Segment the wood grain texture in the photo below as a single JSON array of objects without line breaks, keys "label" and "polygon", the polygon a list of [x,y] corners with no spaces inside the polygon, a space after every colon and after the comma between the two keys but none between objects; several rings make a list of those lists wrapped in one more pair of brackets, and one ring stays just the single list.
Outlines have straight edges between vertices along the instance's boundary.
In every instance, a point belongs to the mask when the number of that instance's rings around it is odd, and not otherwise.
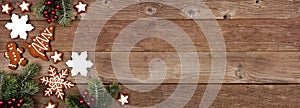
[{"label": "wood grain texture", "polygon": [[[300,38],[298,34],[300,34],[300,23],[299,19],[290,19],[288,20],[218,20],[218,22],[222,31],[224,38],[227,52],[300,52]],[[84,49],[82,50],[101,52],[111,52],[111,49],[114,44],[127,45],[129,44],[125,42],[114,42],[120,31],[125,27],[133,21],[109,21],[103,30],[97,41],[96,45],[96,49]],[[201,30],[202,29],[197,29],[192,20],[174,20],[175,23],[181,25],[183,30],[186,30],[189,37],[194,43],[194,45],[189,43],[189,44],[182,43],[178,35],[170,33],[171,34],[155,34],[157,35],[164,36],[165,35],[170,37],[170,40],[173,40],[178,43],[173,43],[180,46],[189,45],[195,46],[197,51],[204,52],[210,51],[208,43],[206,38]],[[74,21],[70,26],[66,27],[56,26],[55,33],[55,41],[51,42],[53,48],[62,51],[72,51],[72,49],[75,32],[77,29],[78,21]],[[136,44],[132,50],[132,52],[146,52],[150,51],[157,52],[161,51],[164,52],[172,52],[176,51],[172,45],[165,41],[161,39],[155,38],[149,38],[141,41]],[[12,41],[9,37],[10,31],[3,26],[1,26],[0,29],[0,44],[0,52],[5,52],[5,43]],[[32,37],[38,35],[39,31],[47,27],[47,23],[43,21],[30,21],[35,26],[35,30],[29,33],[28,37]],[[83,38],[84,39],[89,38],[89,34],[84,33],[79,36],[83,36],[75,39],[81,40],[79,39]],[[22,47],[24,40],[18,39],[14,40]],[[92,46],[96,43],[86,42],[82,45],[88,46]],[[137,34],[125,32],[124,35],[130,36],[131,34],[135,35]],[[0,25],[4,25],[8,22],[4,21],[0,21]],[[190,51],[190,49],[185,49],[181,51]],[[205,21],[201,21],[205,24],[209,25]],[[91,24],[97,24],[97,22],[91,22]],[[89,28],[89,30],[95,30],[95,28]],[[145,33],[143,35],[154,35]],[[156,29],[154,22],[153,29]],[[116,52],[123,51],[121,50],[116,50]],[[96,29],[97,32],[101,30]],[[168,30],[167,28],[164,30]],[[30,41],[29,39],[26,41]]]},{"label": "wood grain texture", "polygon": [[[112,67],[112,61],[117,62],[122,64],[129,63],[129,70],[125,70],[127,66],[114,66],[115,68],[124,69],[124,71],[118,72],[122,75],[127,71],[131,71],[136,78],[141,80],[145,80],[149,78],[151,73],[149,70],[149,65],[153,59],[158,58],[162,60],[158,62],[164,62],[166,65],[167,73],[165,77],[166,78],[163,83],[179,83],[179,79],[188,79],[192,77],[184,77],[188,75],[196,78],[195,74],[200,72],[199,81],[194,83],[207,83],[211,73],[216,73],[215,71],[211,72],[211,59],[210,53],[206,53],[198,52],[198,58],[200,62],[200,71],[193,71],[186,68],[188,74],[182,74],[181,71],[183,64],[194,64],[194,61],[184,60],[186,61],[181,63],[177,52],[131,52],[128,60],[124,61],[118,57],[125,54],[125,52],[115,52],[116,58],[111,58],[112,53],[106,52],[95,52],[95,60],[91,59],[94,57],[87,58],[95,63],[94,66],[96,70],[90,69],[89,77],[99,76],[106,83],[120,80],[115,77],[115,72]],[[226,55],[227,62],[224,80],[224,83],[234,84],[237,83],[261,83],[259,84],[268,83],[300,83],[299,78],[299,74],[300,66],[299,62],[300,52],[231,52]],[[50,65],[56,66],[59,70],[67,68],[67,66],[64,62],[71,59],[71,52],[65,52],[64,57],[64,61],[57,64],[53,64],[53,61],[46,62],[38,58],[33,58],[29,53],[25,53],[24,57],[30,60],[29,62],[39,64],[42,68],[42,69],[39,75],[42,76],[46,76],[48,75],[47,71]],[[8,68],[9,59],[1,58],[1,70],[11,71]],[[86,83],[89,79],[82,76],[70,78],[78,83]],[[133,81],[134,79],[123,77],[123,80]],[[17,71],[12,73],[18,73],[23,67],[20,66]],[[160,74],[162,75],[154,76],[160,78],[165,74]],[[223,58],[211,58],[218,60],[225,59]],[[190,56],[187,52],[184,56]],[[47,53],[48,56],[52,54],[51,52]],[[89,52],[90,56],[93,52]],[[4,56],[2,52],[0,56]]]},{"label": "wood grain texture", "polygon": [[[213,18],[202,18],[201,15],[205,15],[206,10],[203,10],[203,5],[196,5],[193,1],[188,2],[194,5],[184,4],[183,1],[173,3],[187,6],[179,9],[160,3],[152,3],[147,0],[135,0],[137,4],[125,7],[115,15],[106,24],[101,31],[96,26],[107,20],[103,19],[98,20],[87,16],[87,14],[78,15],[74,14],[73,22],[68,27],[63,27],[53,23],[56,27],[55,34],[55,39],[51,44],[53,50],[58,50],[64,52],[64,61],[54,65],[52,61],[46,62],[40,59],[31,57],[26,48],[24,56],[31,62],[39,64],[42,69],[37,77],[46,76],[49,65],[53,65],[60,70],[68,67],[63,63],[70,59],[72,51],[87,51],[96,55],[94,61],[90,55],[88,59],[92,59],[95,69],[89,69],[90,72],[88,77],[79,76],[73,77],[69,76],[68,79],[77,84],[77,87],[85,87],[89,78],[94,77],[100,77],[106,85],[114,81],[119,82],[115,75],[112,65],[112,60],[121,64],[129,63],[130,70],[123,71],[131,71],[134,77],[140,80],[144,80],[150,77],[149,64],[154,58],[160,58],[160,63],[164,62],[167,68],[166,78],[161,85],[158,83],[130,83],[122,82],[122,88],[121,93],[129,94],[130,105],[142,107],[155,105],[167,99],[174,91],[179,83],[180,78],[187,79],[196,77],[185,77],[181,74],[182,64],[190,63],[194,63],[193,60],[180,63],[178,53],[187,53],[185,56],[192,58],[187,54],[193,50],[187,49],[177,51],[174,46],[195,46],[200,62],[200,71],[195,71],[187,70],[189,75],[194,75],[200,72],[199,81],[191,83],[183,83],[185,86],[198,85],[195,94],[185,107],[188,108],[197,108],[208,84],[216,84],[208,82],[211,72],[211,59],[219,61],[225,58],[212,58],[210,54],[211,51],[203,30],[202,31],[194,21],[198,21],[205,26],[212,26],[211,22],[216,20],[220,27],[224,38],[227,52],[226,59],[226,69],[222,87],[216,99],[210,107],[215,108],[225,107],[236,108],[272,107],[291,108],[298,108],[300,105],[299,99],[300,79],[299,81],[300,59],[300,0],[203,0],[215,17]],[[0,14],[0,46],[0,70],[4,70],[11,73],[18,74],[23,67],[19,67],[17,71],[12,71],[7,68],[8,60],[3,57],[5,50],[5,44],[10,41],[14,41],[18,43],[20,47],[24,47],[23,42],[31,40],[11,39],[9,37],[10,31],[3,26],[10,21],[10,16],[4,14]],[[125,60],[118,57],[112,59],[111,54],[122,55],[128,51],[122,49],[116,50],[112,50],[113,45],[118,45],[125,46],[131,43],[123,41],[115,42],[116,38],[121,35],[133,40],[139,35],[160,36],[165,36],[176,43],[171,44],[165,40],[157,38],[149,38],[139,41],[130,52],[129,59]],[[22,15],[29,15],[30,20],[29,22],[35,26],[35,30],[29,33],[29,38],[38,35],[39,31],[50,25],[43,19],[37,19],[33,13],[21,13],[17,6],[22,1],[18,0],[1,0],[1,5],[10,1],[15,8],[13,12]],[[82,27],[89,28],[76,40],[87,39],[95,40],[88,35],[90,31],[101,32],[98,38],[95,43],[87,42],[83,44],[91,48],[82,47],[76,48],[82,50],[73,50],[74,39],[79,23],[87,23]],[[102,16],[104,12],[116,11],[117,4],[128,4],[128,1],[110,0],[102,0],[97,4],[103,7],[89,8],[89,11],[96,11],[98,12],[89,14]],[[66,108],[65,102],[54,97],[43,97],[43,91],[45,86],[40,85],[40,91],[34,97],[36,107],[43,108],[49,99],[59,104],[59,108]],[[139,27],[133,28],[134,30],[143,32],[133,32],[125,28],[133,23],[139,18],[160,17],[168,20],[159,19],[158,22],[141,22]],[[171,30],[166,24],[170,22],[176,24],[184,30],[193,43],[182,43],[181,34]],[[156,89],[149,92],[138,92],[125,87],[129,85],[142,86],[159,86]],[[73,94],[81,95],[82,88],[75,87],[65,91],[66,95]],[[97,0],[84,0],[91,5]],[[144,30],[158,30],[158,33],[151,33]],[[34,0],[27,0],[35,5],[38,1]],[[122,65],[115,67],[123,69],[127,68]],[[74,5],[79,0],[72,0]],[[47,52],[48,57],[53,52]],[[95,49],[91,49],[93,45],[96,45]],[[175,100],[182,100],[178,96]],[[192,21],[191,17],[197,19]],[[83,21],[78,20],[84,17]],[[167,33],[162,31],[170,31]],[[129,80],[134,79],[123,78]]]},{"label": "wood grain texture", "polygon": [[[267,18],[274,19],[283,19],[296,18],[300,16],[299,9],[300,2],[297,0],[241,0],[237,1],[231,0],[202,0],[204,4],[208,7],[215,17],[215,19],[224,19],[224,15],[225,16],[230,19],[258,19],[256,18],[263,19]],[[178,9],[165,5],[154,3],[142,3],[145,2],[150,2],[146,0],[138,0],[140,1],[135,1],[136,5],[129,6],[121,11],[122,17],[116,20],[131,20],[137,18],[134,16],[129,16],[131,17],[125,16],[137,12],[143,14],[148,11],[146,7],[152,7],[156,8],[158,14],[168,13],[172,13],[168,19],[183,19],[177,16],[180,14],[184,14],[184,19],[198,18],[197,17],[202,15],[203,11],[205,13],[206,9],[203,9],[204,5],[199,5],[190,1],[186,3],[184,1],[176,2],[175,5],[182,5],[190,3],[194,5],[189,5],[185,7]],[[106,0],[99,0],[98,5],[102,6],[107,9],[117,9],[115,3],[122,4],[128,4],[128,1]],[[12,13],[20,13],[20,9],[16,7],[20,4],[19,0],[2,0],[2,3],[6,3],[10,1],[16,9]],[[43,19],[37,19],[33,13],[25,13],[30,16],[31,20],[45,20]],[[4,14],[0,14],[0,20],[8,20],[11,18]],[[96,0],[86,0],[91,6]],[[27,0],[35,5],[38,1],[34,0]],[[98,8],[99,13],[92,13],[95,14],[103,14],[101,8]],[[76,4],[78,0],[74,0],[72,4]],[[73,16],[76,16],[75,12]],[[26,14],[21,14],[24,15]]]},{"label": "wood grain texture", "polygon": [[[239,108],[268,107],[277,107],[294,108],[300,106],[299,101],[299,95],[294,95],[299,93],[300,85],[223,85],[219,93],[219,94],[210,107],[215,108],[224,107]],[[121,91],[122,92],[130,95],[129,99],[130,103],[130,106],[145,107],[155,105],[160,103],[167,99],[173,93],[177,86],[178,85],[161,85],[156,89],[152,91],[144,93],[131,90],[127,88],[123,84]],[[198,108],[202,98],[204,92],[206,88],[206,85],[198,85],[194,95],[185,107],[186,108]],[[52,96],[50,98],[42,96],[42,90],[35,97],[35,101],[36,101],[35,105],[39,108],[44,107],[48,100],[50,99],[54,102],[59,104],[59,108],[65,108],[67,107],[64,102]],[[76,87],[66,91],[67,94],[71,94],[73,93],[78,94],[79,92]],[[178,97],[173,99],[179,100],[182,98]],[[142,86],[148,86],[146,85],[139,85]],[[114,108],[119,108],[118,106]]]}]

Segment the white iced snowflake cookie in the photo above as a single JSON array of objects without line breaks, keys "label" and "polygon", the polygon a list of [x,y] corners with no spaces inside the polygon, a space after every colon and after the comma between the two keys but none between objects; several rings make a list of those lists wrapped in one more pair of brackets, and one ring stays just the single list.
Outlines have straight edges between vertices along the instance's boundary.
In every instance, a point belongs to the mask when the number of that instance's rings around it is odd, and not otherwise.
[{"label": "white iced snowflake cookie", "polygon": [[63,90],[66,89],[71,89],[69,88],[76,86],[70,81],[66,80],[67,76],[68,78],[69,73],[68,69],[63,69],[59,72],[57,72],[57,70],[54,66],[50,65],[48,70],[48,74],[51,76],[45,76],[40,78],[41,83],[47,86],[47,88],[44,92],[44,96],[52,96],[50,95],[55,94],[57,97],[58,98],[63,100],[64,98],[64,94]]},{"label": "white iced snowflake cookie", "polygon": [[27,24],[28,19],[28,15],[22,16],[20,19],[18,15],[14,14],[13,14],[11,18],[12,22],[11,23],[7,23],[5,26],[8,30],[12,30],[10,34],[11,38],[14,39],[18,38],[19,36],[22,39],[26,40],[27,38],[27,31],[31,31],[35,28],[30,24]]},{"label": "white iced snowflake cookie", "polygon": [[88,71],[87,68],[91,68],[93,65],[93,63],[89,60],[87,60],[87,57],[88,55],[86,50],[85,52],[80,53],[82,54],[75,53],[77,52],[72,52],[71,58],[72,56],[72,60],[68,60],[66,63],[68,67],[72,67],[73,69],[71,70],[72,76],[74,76],[78,75],[79,72],[82,76],[87,76]]}]

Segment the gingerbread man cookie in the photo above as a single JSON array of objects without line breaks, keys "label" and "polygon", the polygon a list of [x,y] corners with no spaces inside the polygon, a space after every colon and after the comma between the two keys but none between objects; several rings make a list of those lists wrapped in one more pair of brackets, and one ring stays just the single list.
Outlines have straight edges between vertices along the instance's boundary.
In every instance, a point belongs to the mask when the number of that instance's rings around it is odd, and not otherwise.
[{"label": "gingerbread man cookie", "polygon": [[25,66],[27,64],[28,60],[22,57],[22,53],[24,53],[24,48],[20,47],[20,49],[15,42],[8,42],[6,46],[7,52],[5,52],[5,58],[10,59],[10,63],[8,67],[13,70],[16,70],[19,65]]},{"label": "gingerbread man cookie", "polygon": [[50,41],[54,40],[54,34],[53,36],[54,30],[54,26],[51,26],[41,31],[40,30],[40,34],[42,35],[33,37],[30,39],[34,42],[30,43],[24,42],[24,46],[28,49],[29,49],[31,55],[36,58],[41,58],[42,60],[49,61],[49,59],[47,57],[46,52],[51,51],[51,48]]}]

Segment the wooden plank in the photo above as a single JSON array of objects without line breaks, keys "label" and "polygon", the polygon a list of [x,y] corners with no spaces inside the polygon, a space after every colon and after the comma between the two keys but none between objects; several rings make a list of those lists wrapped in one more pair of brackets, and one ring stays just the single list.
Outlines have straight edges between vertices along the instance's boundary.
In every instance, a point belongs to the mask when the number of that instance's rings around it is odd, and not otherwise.
[{"label": "wooden plank", "polygon": [[[216,99],[211,106],[212,107],[222,107],[229,106],[233,108],[248,107],[295,107],[299,106],[297,98],[297,97],[299,97],[292,94],[299,92],[297,91],[298,85],[290,85],[292,86],[286,85],[223,85]],[[193,108],[198,107],[200,101],[203,95],[204,89],[205,87],[202,86],[198,86],[197,90],[192,99],[188,104],[186,107],[189,108]],[[164,92],[164,98],[169,97],[172,92],[176,87],[176,85],[173,85],[169,86],[165,87],[167,88],[163,88]],[[175,99],[182,99],[179,97]],[[159,98],[158,94],[156,96]]]},{"label": "wooden plank", "polygon": [[[105,83],[108,82],[118,81],[121,79],[129,81],[133,81],[135,79],[130,79],[126,77],[120,78],[120,79],[115,76],[116,74],[112,67],[112,61],[117,62],[123,64],[129,63],[130,70],[135,78],[142,80],[147,80],[150,76],[149,65],[152,60],[156,58],[160,58],[159,64],[160,63],[164,62],[166,66],[167,72],[165,79],[163,83],[178,83],[180,79],[184,79],[197,78],[196,74],[199,73],[200,74],[198,82],[192,82],[195,83],[207,83],[211,73],[216,73],[216,71],[211,72],[211,68],[210,53],[199,52],[198,55],[200,63],[200,71],[194,71],[192,67],[186,69],[185,74],[181,74],[182,64],[195,64],[195,62],[190,60],[185,60],[184,62],[180,62],[178,54],[175,52],[131,52],[128,60],[121,59],[121,55],[125,55],[125,52],[115,52],[116,58],[111,58],[112,53],[106,52],[96,52],[94,61],[91,56],[92,52],[89,52],[90,55],[88,59],[95,63],[94,67],[97,70],[91,69],[88,70],[90,71],[89,76],[92,77],[99,76]],[[223,83],[261,83],[300,83],[299,76],[300,65],[299,62],[300,52],[228,52],[226,60],[227,58],[226,72]],[[56,66],[59,70],[67,68],[66,61],[71,59],[71,52],[65,52],[64,58],[64,62],[61,62],[55,65],[52,61],[46,62],[37,58],[33,58],[27,53],[23,54],[30,62],[39,64],[42,68],[42,69],[39,75],[42,76],[48,76],[47,71],[50,65]],[[0,58],[1,64],[0,70],[4,70],[11,72],[8,68],[9,59]],[[73,81],[79,83],[86,83],[88,79],[82,76],[74,77],[68,77]],[[127,66],[122,65],[118,66],[113,66],[119,69],[124,69],[124,71],[120,71],[120,75],[125,75],[128,70],[125,70]],[[24,67],[19,67],[17,71],[11,71],[14,73],[18,73]],[[161,71],[162,74],[153,77],[160,78],[164,76],[163,72]],[[189,54],[185,53],[185,57],[192,58]],[[223,58],[212,58],[218,61]],[[0,53],[0,57],[2,57],[4,53]],[[218,76],[214,78],[220,79]],[[51,52],[46,55],[51,55]],[[182,82],[185,83],[190,83],[188,82]],[[152,82],[155,84],[156,82]]]},{"label": "wooden plank", "polygon": [[[282,19],[295,18],[300,16],[299,12],[299,8],[300,2],[296,0],[245,0],[233,1],[235,0],[203,0],[203,4],[204,3],[208,6],[211,12],[212,12],[216,19],[224,19],[224,17],[231,19],[250,19],[261,18],[259,19],[271,18]],[[132,5],[128,7],[124,4],[129,4],[129,1],[108,0],[110,1],[99,1],[97,8],[89,8],[89,11],[96,12],[91,14],[98,15],[102,15],[105,13],[104,9],[109,10],[109,12],[116,11],[120,10],[116,10],[119,6],[116,4],[122,4],[122,6],[126,6],[123,10],[119,12],[121,16],[115,20],[130,20],[138,18],[136,15],[141,15],[145,16],[147,12],[148,7],[152,7],[156,8],[156,15],[161,16],[167,15],[167,19],[189,19],[192,17],[196,18],[206,12],[203,5],[195,3],[201,1],[189,1],[187,4],[183,1],[176,2],[172,4],[182,6],[186,6],[178,9],[166,5],[154,3],[150,3],[146,0],[134,1],[138,4]],[[13,13],[21,14],[20,10],[17,6],[21,1],[13,0],[3,0],[2,3],[7,3],[8,1],[12,2],[12,5],[16,8]],[[10,18],[7,14],[0,14],[0,20],[9,20]],[[33,13],[26,13],[21,15],[29,14],[31,20],[38,20]],[[96,0],[85,0],[92,6]],[[32,0],[27,0],[35,5],[38,1]],[[77,0],[73,0],[73,4],[77,4]],[[98,6],[103,6],[103,10],[101,7]],[[76,15],[74,12],[74,16]]]},{"label": "wooden plank", "polygon": [[[214,108],[225,107],[229,106],[233,108],[240,108],[267,107],[296,107],[300,106],[299,96],[294,94],[299,94],[300,85],[223,85],[217,97],[214,101],[210,107]],[[122,85],[121,93],[129,94],[130,106],[141,107],[152,106],[160,103],[167,99],[173,93],[177,86],[178,85],[161,85],[153,91],[147,92],[140,92],[128,89]],[[187,104],[184,108],[195,108],[199,107],[199,105],[203,96],[204,90],[205,92],[206,85],[198,85],[198,86],[192,98]],[[64,102],[58,99],[53,96],[51,98],[45,97],[42,96],[42,89],[38,94],[34,96],[36,103],[35,105],[40,108],[44,106],[50,98],[53,102],[59,103],[59,108],[65,108],[66,106]],[[72,90],[67,90],[66,95],[72,94],[78,92],[74,87]],[[180,101],[183,97],[177,97],[173,99]],[[142,86],[148,86],[146,85],[139,85]],[[119,108],[118,106],[113,108]]]},{"label": "wooden plank", "polygon": [[[296,52],[300,52],[300,39],[299,35],[300,23],[299,19],[291,19],[289,20],[225,20],[227,21],[219,20],[218,22],[222,30],[225,42],[227,52]],[[175,41],[174,45],[181,46],[195,46],[197,51],[206,52],[210,51],[207,40],[202,31],[190,20],[173,20],[173,22],[181,26],[186,32],[194,43],[195,44],[187,43],[182,43],[181,35],[177,35],[171,32],[168,34],[156,34],[157,36],[170,36],[169,39]],[[96,49],[92,49],[92,47],[85,47],[81,50],[111,52],[113,44],[118,44],[122,46],[130,45],[130,42],[114,42],[116,38],[124,27],[125,27],[132,21],[109,21],[100,35],[97,42]],[[72,49],[75,33],[77,29],[78,21],[73,21],[72,26],[66,27],[56,26],[55,35],[55,41],[51,42],[53,48],[62,51],[76,51]],[[173,46],[166,41],[156,38],[148,38],[139,42],[133,47],[132,52],[160,52],[158,51],[167,52],[172,52],[176,51]],[[9,37],[10,31],[3,26],[1,26],[0,29],[0,52],[4,52],[6,43],[12,41]],[[83,37],[75,38],[78,40],[85,40],[83,39],[94,40],[88,33],[95,30],[98,31],[98,29],[92,27],[99,23],[95,22],[88,22],[89,25],[82,27],[89,27],[87,31],[78,35]],[[29,33],[29,37],[38,35],[40,30],[44,29],[48,25],[43,21],[30,21],[35,26],[35,30]],[[92,46],[96,44],[92,42],[85,42],[77,49],[81,49],[81,46]],[[139,32],[125,32],[121,33],[126,36],[130,36]],[[16,39],[15,42],[19,43],[22,47],[24,40]],[[0,25],[4,25],[8,22],[5,21],[0,21]],[[147,32],[136,35],[154,35],[154,34],[148,34]],[[184,49],[180,51],[191,51],[191,49]],[[201,21],[208,26],[209,26],[206,21]],[[145,28],[139,28],[136,30],[145,30]],[[124,50],[113,50],[116,52]],[[155,22],[153,30],[159,28],[155,28]],[[29,38],[27,41],[31,41]],[[165,30],[170,30],[166,28]],[[128,37],[134,39],[133,37]]]},{"label": "wooden plank", "polygon": [[[267,52],[231,52],[227,53],[227,57],[226,74],[223,83],[299,83],[298,77],[299,75],[299,57],[300,53],[296,52],[295,53],[291,52]],[[118,52],[116,58],[111,59],[111,53],[106,53],[96,54],[96,59],[97,63],[96,65],[98,73],[102,79],[109,82],[112,81],[117,81],[112,67],[111,66],[112,61],[117,62],[120,64],[125,64],[129,62],[130,69],[132,74],[138,79],[145,80],[150,77],[149,67],[150,61],[156,58],[160,58],[166,65],[167,73],[165,83],[178,83],[180,79],[194,79],[191,77],[197,77],[196,75],[192,75],[198,72],[192,71],[193,67],[188,68],[187,72],[190,74],[181,74],[183,68],[181,64],[186,64],[188,63],[195,64],[194,62],[188,60],[184,62],[180,62],[178,54],[175,52],[131,52],[129,59],[130,60],[122,61],[121,56],[125,53]],[[199,83],[208,83],[208,79],[211,73],[211,65],[210,57],[209,53],[198,53],[200,64],[200,74]],[[119,65],[115,68],[123,69],[125,70],[119,73],[123,74],[127,74],[126,66]],[[212,58],[219,62],[223,58]],[[123,80],[128,80],[128,82],[135,79],[123,78]],[[161,78],[164,74],[159,75],[154,77]],[[212,73],[217,73],[214,70]],[[190,77],[183,77],[188,75]],[[184,56],[190,56],[189,54]]]},{"label": "wooden plank", "polygon": [[[128,6],[131,2],[125,1],[110,0],[109,2],[96,2],[98,7],[91,8],[90,11],[94,12],[93,15],[101,17],[113,12],[119,12],[111,19],[118,20],[128,20],[137,19],[145,17],[162,17],[168,19],[192,19],[190,18],[199,19],[258,19],[256,18],[263,19],[267,18],[276,19],[284,19],[300,17],[298,12],[299,10],[299,1],[293,1],[271,0],[260,0],[257,2],[254,0],[241,0],[237,1],[233,0],[202,0],[202,2],[197,0],[188,2],[179,0],[168,4],[165,2],[158,0],[150,0],[155,2],[158,1],[158,3],[153,3],[148,0],[144,0],[136,1],[137,4]],[[214,17],[211,17],[210,12],[214,15]],[[96,19],[92,18],[88,17],[88,19]],[[279,9],[275,7],[282,7]],[[123,10],[117,10],[124,8]],[[145,2],[147,3],[140,3]]]}]

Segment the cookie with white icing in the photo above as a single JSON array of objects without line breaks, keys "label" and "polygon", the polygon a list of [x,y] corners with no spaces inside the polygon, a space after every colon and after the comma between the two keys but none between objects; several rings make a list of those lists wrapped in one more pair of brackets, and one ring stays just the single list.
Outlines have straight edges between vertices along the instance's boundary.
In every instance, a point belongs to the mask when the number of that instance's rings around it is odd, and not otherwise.
[{"label": "cookie with white icing", "polygon": [[22,54],[24,53],[24,48],[20,47],[20,49],[16,43],[11,41],[12,42],[8,42],[6,46],[7,52],[5,52],[4,57],[8,59],[10,59],[10,64],[8,65],[9,69],[15,70],[17,69],[19,65],[24,66],[28,63],[28,60],[24,58],[23,58]]},{"label": "cookie with white icing", "polygon": [[51,59],[53,59],[54,64],[58,64],[56,63],[61,62],[63,61],[63,57],[64,53],[62,52],[58,52],[60,51],[55,50],[53,54],[53,55],[50,56]]},{"label": "cookie with white icing", "polygon": [[48,56],[47,58],[46,52],[52,51],[51,50],[51,48],[50,41],[54,40],[54,26],[49,26],[51,27],[48,27],[40,32],[40,34],[42,35],[33,37],[30,39],[34,42],[30,43],[24,42],[25,47],[28,49],[29,49],[31,55],[36,58],[41,58],[42,60],[49,61]]}]

